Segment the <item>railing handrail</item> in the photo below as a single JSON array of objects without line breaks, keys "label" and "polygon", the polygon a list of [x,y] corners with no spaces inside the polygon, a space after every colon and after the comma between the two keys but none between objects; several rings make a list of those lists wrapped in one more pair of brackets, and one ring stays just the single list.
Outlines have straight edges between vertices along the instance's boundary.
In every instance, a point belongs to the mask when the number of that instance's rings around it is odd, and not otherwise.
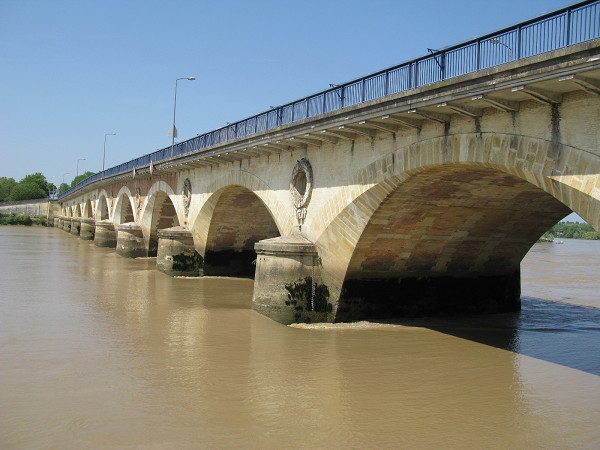
[{"label": "railing handrail", "polygon": [[[341,84],[265,111],[170,146],[166,147],[97,173],[85,179],[59,196],[60,199],[97,180],[124,173],[175,157],[195,152],[236,139],[242,138],[314,117],[435,82],[474,72],[595,39],[600,38],[600,20],[593,21],[596,16],[600,18],[600,0],[586,0],[476,38],[438,50],[432,50],[428,54]],[[529,29],[546,24],[554,34],[546,41],[536,40],[537,35],[528,36]],[[575,28],[573,22],[577,17],[573,14],[582,10],[591,21],[578,20]],[[565,15],[566,19],[554,29],[551,20],[560,20]],[[297,108],[300,116],[295,115]],[[367,86],[368,82],[375,86]]]}]

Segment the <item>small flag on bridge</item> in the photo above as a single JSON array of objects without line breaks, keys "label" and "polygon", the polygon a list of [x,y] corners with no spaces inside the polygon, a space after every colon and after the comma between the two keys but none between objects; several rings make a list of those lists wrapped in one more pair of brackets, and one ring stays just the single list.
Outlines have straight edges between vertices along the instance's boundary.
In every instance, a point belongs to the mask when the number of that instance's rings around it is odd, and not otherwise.
[{"label": "small flag on bridge", "polygon": [[136,174],[135,166],[132,171],[132,175],[134,179]]},{"label": "small flag on bridge", "polygon": [[154,170],[154,166],[152,161],[150,162],[149,171],[152,176]]}]

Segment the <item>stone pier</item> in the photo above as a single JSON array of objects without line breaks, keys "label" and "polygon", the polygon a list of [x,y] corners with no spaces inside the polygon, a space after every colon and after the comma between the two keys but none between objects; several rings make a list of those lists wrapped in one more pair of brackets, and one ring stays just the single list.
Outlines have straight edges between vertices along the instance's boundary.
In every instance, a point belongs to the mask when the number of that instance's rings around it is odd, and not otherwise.
[{"label": "stone pier", "polygon": [[149,256],[148,254],[144,239],[142,228],[137,222],[129,222],[128,223],[124,223],[118,226],[116,252],[122,256],[132,258]]},{"label": "stone pier", "polygon": [[94,242],[96,246],[101,247],[106,247],[115,248],[117,244],[117,237],[115,229],[113,222],[106,220],[101,221],[97,221],[95,224],[95,231]]},{"label": "stone pier", "polygon": [[192,233],[189,230],[182,227],[166,228],[158,231],[158,239],[157,268],[158,270],[171,276],[201,276],[202,258],[195,249]]},{"label": "stone pier", "polygon": [[95,223],[94,219],[88,218],[84,218],[86,219],[81,219],[80,228],[80,238],[83,240],[94,240],[95,230]]},{"label": "stone pier", "polygon": [[253,309],[270,318],[284,324],[289,324],[299,322],[321,322],[328,321],[328,314],[332,312],[327,286],[316,282],[320,275],[319,261],[316,245],[300,234],[258,241],[254,246],[257,254],[253,301]]},{"label": "stone pier", "polygon": [[78,235],[80,234],[80,230],[81,222],[79,218],[73,218],[71,221],[71,226],[70,230],[71,234],[79,236]]}]

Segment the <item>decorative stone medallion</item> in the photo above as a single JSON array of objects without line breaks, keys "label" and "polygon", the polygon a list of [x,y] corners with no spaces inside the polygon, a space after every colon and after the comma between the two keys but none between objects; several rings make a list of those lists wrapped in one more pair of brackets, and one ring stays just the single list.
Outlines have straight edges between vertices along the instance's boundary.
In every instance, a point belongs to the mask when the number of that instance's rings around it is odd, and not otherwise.
[{"label": "decorative stone medallion", "polygon": [[306,217],[308,204],[310,200],[312,192],[313,178],[313,174],[311,164],[307,159],[304,158],[298,161],[293,170],[290,182],[290,191],[293,204],[296,210],[296,216],[300,229]]},{"label": "decorative stone medallion", "polygon": [[192,191],[191,185],[191,181],[187,177],[184,181],[182,194],[184,211],[185,216],[187,217],[189,212],[189,207],[191,203]]}]

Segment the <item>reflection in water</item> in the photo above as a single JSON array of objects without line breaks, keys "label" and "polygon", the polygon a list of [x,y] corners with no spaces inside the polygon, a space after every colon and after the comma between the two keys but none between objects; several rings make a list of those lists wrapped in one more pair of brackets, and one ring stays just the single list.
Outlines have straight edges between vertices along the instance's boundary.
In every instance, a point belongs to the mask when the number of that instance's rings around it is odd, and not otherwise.
[{"label": "reflection in water", "polygon": [[[58,230],[33,228],[0,228],[0,405],[0,448],[186,448],[211,447],[271,448],[442,447],[447,448],[598,447],[600,443],[600,381],[598,365],[599,312],[594,309],[536,299],[541,289],[564,296],[562,286],[554,292],[546,278],[539,288],[531,280],[545,276],[525,267],[523,275],[527,293],[522,314],[420,322],[305,329],[282,326],[251,311],[252,281],[240,279],[173,279],[155,270],[153,259],[129,260]],[[550,264],[551,254],[533,251],[532,266]],[[595,278],[594,270],[585,274],[579,267],[580,277]],[[577,298],[592,304],[594,293]],[[596,258],[600,246],[588,258]]]}]

